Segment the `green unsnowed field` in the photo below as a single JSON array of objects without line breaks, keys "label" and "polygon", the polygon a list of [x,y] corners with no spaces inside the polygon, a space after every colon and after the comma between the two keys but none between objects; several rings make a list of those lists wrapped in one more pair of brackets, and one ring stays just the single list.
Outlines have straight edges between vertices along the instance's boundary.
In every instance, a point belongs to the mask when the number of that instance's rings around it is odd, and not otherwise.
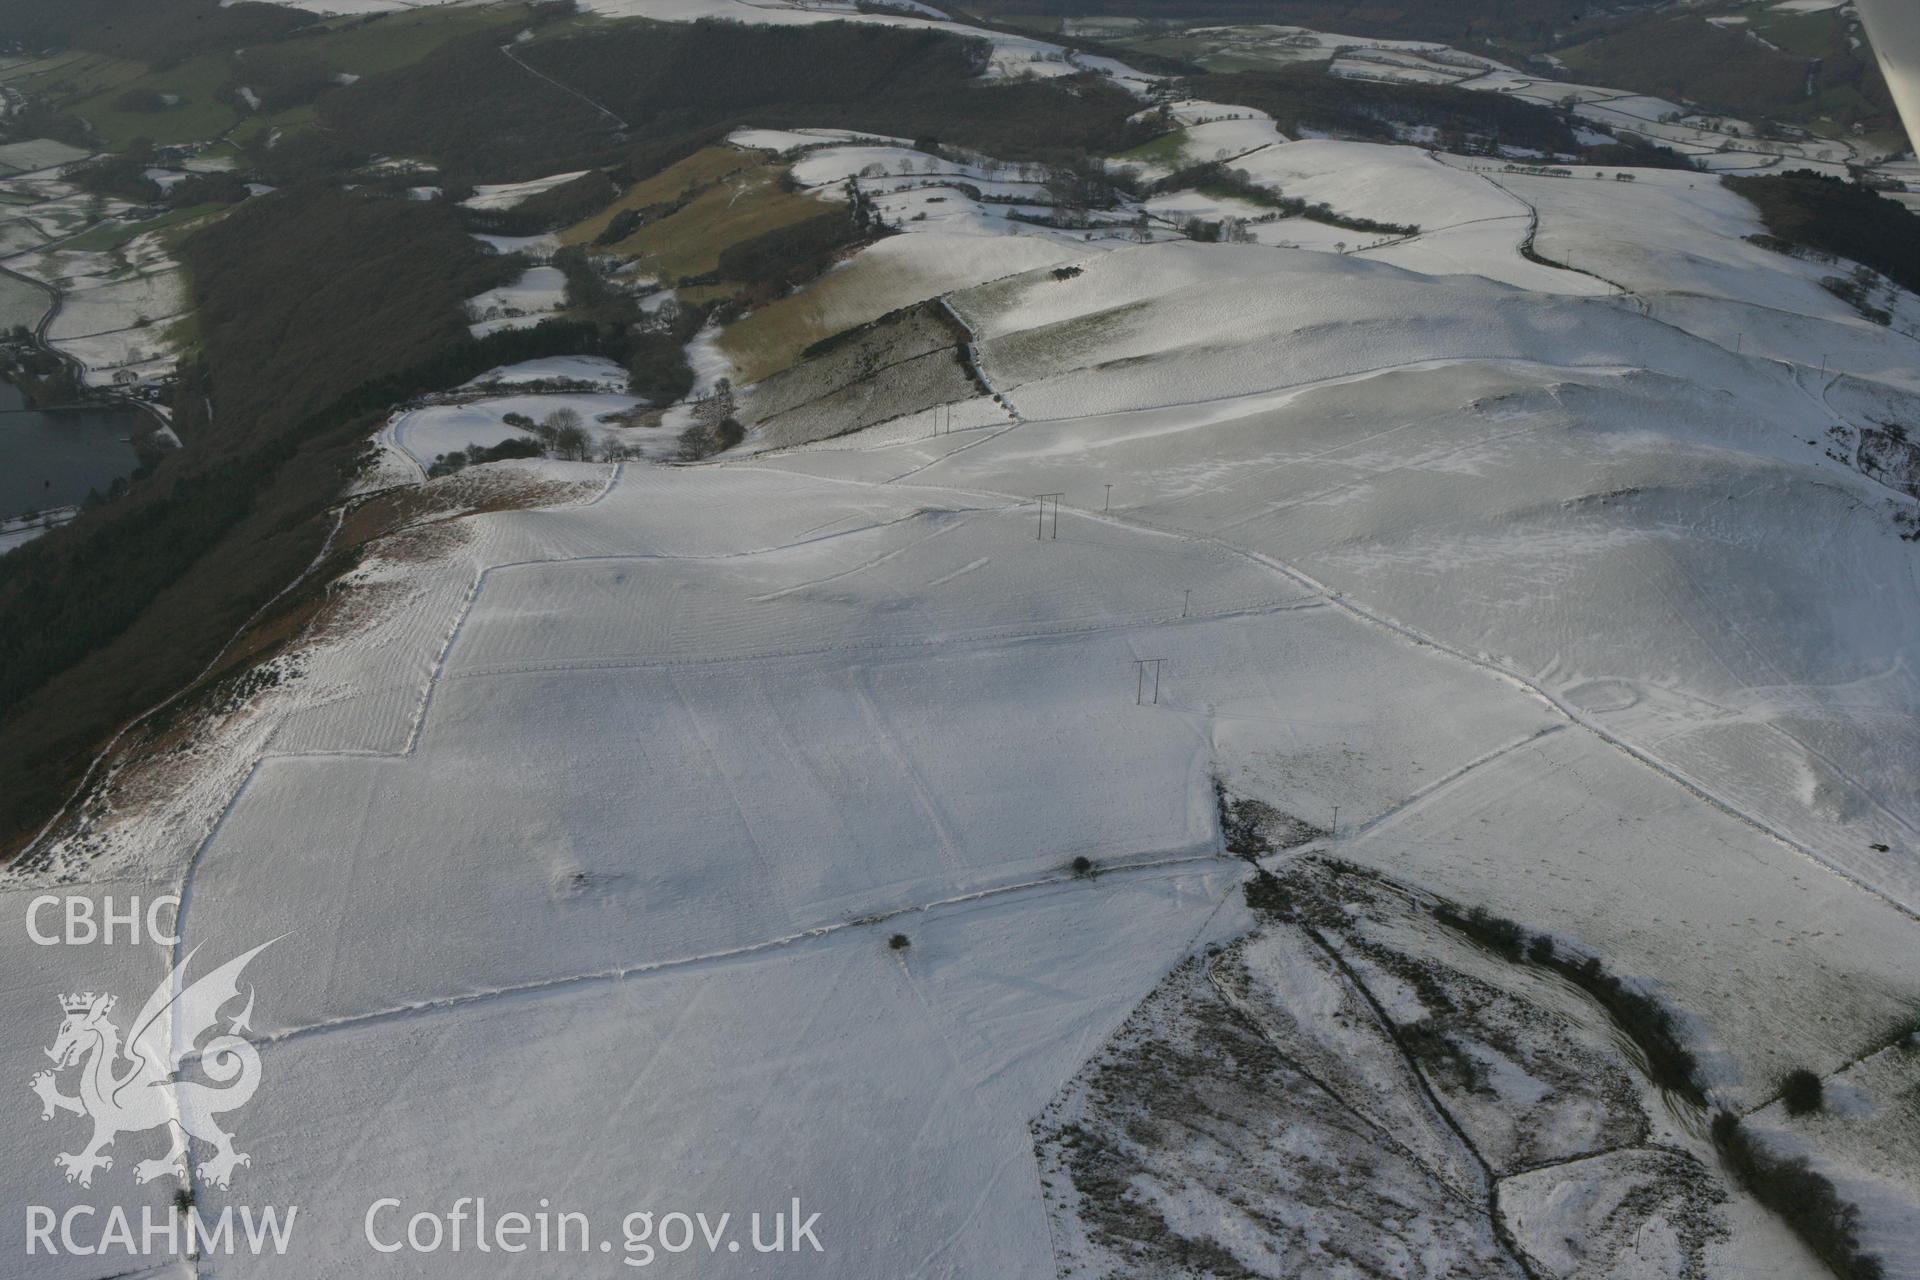
[{"label": "green unsnowed field", "polygon": [[87,95],[137,77],[142,71],[140,64],[109,55],[72,49],[13,64],[0,71],[0,82],[25,93],[34,94],[68,93]]},{"label": "green unsnowed field", "polygon": [[1119,159],[1147,163],[1153,163],[1177,166],[1182,162],[1182,155],[1186,141],[1185,131],[1181,129],[1119,154]]},{"label": "green unsnowed field", "polygon": [[[136,73],[124,79],[115,79],[92,94],[63,99],[64,109],[89,121],[107,150],[125,150],[136,138],[146,138],[160,144],[188,143],[216,137],[239,121],[243,115],[221,91],[233,81],[226,59],[207,54],[162,71],[147,71],[134,64],[113,60],[121,71],[132,67]],[[180,99],[177,104],[157,110],[129,109],[119,104],[128,95],[170,95]]]}]

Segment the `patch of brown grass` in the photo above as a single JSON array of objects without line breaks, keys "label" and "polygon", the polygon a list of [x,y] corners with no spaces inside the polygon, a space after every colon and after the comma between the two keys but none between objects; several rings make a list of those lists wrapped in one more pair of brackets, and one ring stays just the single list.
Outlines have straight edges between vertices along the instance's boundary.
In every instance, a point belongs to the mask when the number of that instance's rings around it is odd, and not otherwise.
[{"label": "patch of brown grass", "polygon": [[637,185],[607,209],[560,234],[563,244],[592,244],[620,212],[686,201],[678,210],[652,220],[604,250],[634,262],[667,283],[716,270],[721,252],[734,244],[823,213],[829,206],[813,196],[782,190],[779,182],[785,168],[762,154],[741,152],[725,146],[705,149]]}]

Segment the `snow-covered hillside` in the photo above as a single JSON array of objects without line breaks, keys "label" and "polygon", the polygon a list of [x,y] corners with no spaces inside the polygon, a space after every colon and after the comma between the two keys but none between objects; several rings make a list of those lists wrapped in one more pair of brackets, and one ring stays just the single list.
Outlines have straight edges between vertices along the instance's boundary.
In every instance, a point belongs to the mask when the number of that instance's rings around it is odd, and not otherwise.
[{"label": "snow-covered hillside", "polygon": [[[376,442],[398,479],[354,569],[324,586],[304,637],[180,736],[131,761],[0,886],[15,913],[51,882],[183,899],[179,945],[115,953],[129,992],[197,945],[225,955],[279,937],[248,971],[263,1088],[244,1116],[254,1163],[197,1202],[302,1205],[298,1257],[218,1260],[217,1275],[334,1276],[368,1269],[362,1216],[375,1195],[441,1213],[463,1195],[525,1212],[542,1199],[589,1214],[613,1253],[628,1210],[818,1211],[822,1253],[698,1256],[699,1275],[1046,1277],[1080,1265],[1142,1275],[1202,1247],[1254,1274],[1807,1276],[1812,1257],[1716,1169],[1705,1110],[1748,1114],[1832,1178],[1891,1277],[1920,1277],[1913,1009],[1920,996],[1920,589],[1914,494],[1862,452],[1871,433],[1920,421],[1920,299],[1877,326],[1820,285],[1832,267],[1768,251],[1745,201],[1698,172],[1525,172],[1499,161],[1279,135],[1233,121],[1255,182],[1410,235],[1321,234],[1222,244],[1007,230],[976,206],[913,223],[768,310],[874,346],[794,348],[744,399],[755,435],[703,466],[505,461],[413,487],[418,462],[515,433],[506,413],[628,411],[606,365],[571,359],[501,372],[485,395],[399,412]],[[1607,1012],[1537,957],[1581,955],[1672,1011],[1698,1064],[1699,1100],[1665,1096]],[[913,159],[928,180],[1031,182],[869,141],[757,130],[737,145],[810,150],[795,175],[821,187]],[[1486,907],[1548,944],[1524,969],[1435,925],[1435,904]],[[581,1275],[576,1256],[407,1255],[409,1275]],[[46,957],[13,945],[5,1009],[25,1026],[46,1022]],[[1805,1122],[1774,1105],[1796,1067],[1844,1084],[1847,1105]],[[50,1161],[0,1170],[14,1203],[73,1202]],[[540,267],[475,307],[535,310],[559,273]],[[1228,831],[1236,800],[1291,836],[1250,852]],[[6,1150],[38,1150],[42,1123],[26,1102],[0,1112]],[[864,357],[904,331],[940,377]],[[761,425],[820,400],[818,431]],[[894,371],[889,400],[830,397]],[[62,1256],[35,1274],[93,1278],[97,1264]],[[549,394],[508,384],[548,377],[603,387]]]}]

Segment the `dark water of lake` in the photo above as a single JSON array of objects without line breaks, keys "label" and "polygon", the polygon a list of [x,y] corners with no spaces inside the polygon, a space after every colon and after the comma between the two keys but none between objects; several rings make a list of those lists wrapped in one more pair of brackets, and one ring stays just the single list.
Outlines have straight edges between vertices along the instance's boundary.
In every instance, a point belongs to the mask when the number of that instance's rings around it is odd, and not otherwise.
[{"label": "dark water of lake", "polygon": [[38,411],[25,408],[24,394],[17,388],[0,380],[0,516],[80,503],[92,488],[105,492],[114,479],[132,473],[138,459],[128,438],[141,423],[137,410],[106,407]]}]

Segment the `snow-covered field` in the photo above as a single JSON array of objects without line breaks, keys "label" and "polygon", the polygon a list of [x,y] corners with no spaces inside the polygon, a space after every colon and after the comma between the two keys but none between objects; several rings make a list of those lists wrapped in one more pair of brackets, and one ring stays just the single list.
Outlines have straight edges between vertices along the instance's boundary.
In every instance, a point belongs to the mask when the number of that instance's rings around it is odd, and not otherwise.
[{"label": "snow-covered field", "polygon": [[522,253],[537,260],[546,260],[560,247],[558,238],[551,234],[513,237],[481,234],[474,236],[496,254]]},{"label": "snow-covered field", "polygon": [[728,137],[729,143],[743,148],[768,150],[783,154],[853,141],[864,141],[883,145],[892,144],[905,148],[911,145],[910,139],[858,134],[847,130],[819,128],[786,130],[752,127],[735,130]]},{"label": "snow-covered field", "polygon": [[85,158],[88,153],[83,149],[49,139],[33,139],[0,145],[0,173],[15,174],[45,171]]},{"label": "snow-covered field", "polygon": [[[1217,854],[1210,782],[1218,748],[1276,761],[1329,734],[1350,746],[1295,781],[1292,804],[1378,817],[1446,760],[1475,758],[1541,729],[1550,717],[1527,699],[1478,698],[1496,685],[1468,667],[1357,623],[1283,577],[1230,551],[1070,513],[1058,538],[1037,539],[1020,504],[932,489],[823,483],[764,468],[674,471],[626,467],[591,504],[482,519],[470,548],[430,568],[370,565],[348,592],[401,588],[366,633],[317,653],[219,833],[194,854],[187,930],[227,935],[294,931],[255,965],[271,1086],[253,1108],[281,1151],[244,1194],[305,1203],[322,1257],[352,1250],[365,1187],[566,1198],[611,1219],[626,1197],[668,1195],[739,1204],[797,1193],[824,1216],[832,1252],[798,1261],[817,1275],[896,1273],[932,1249],[937,1271],[1051,1274],[1043,1215],[1031,1181],[1028,1117],[1171,964],[1208,936],[1238,878]],[[353,1149],[354,1179],[333,1181],[349,1131],[327,1122],[322,1093],[416,1117]],[[532,1092],[515,1083],[544,1069],[484,1046],[531,1018],[575,1066]],[[596,1112],[599,1132],[645,1131],[608,1165],[551,1138],[563,1115]],[[718,1137],[734,1115],[790,1132],[788,1164],[770,1171]],[[464,1083],[421,1077],[417,1104],[389,1090],[417,1046],[412,1030],[429,1030]],[[655,1060],[647,1087],[609,1113],[602,1071],[639,1052]],[[450,1156],[451,1132],[423,1146],[420,1127],[473,1109],[491,1118],[470,1155]],[[1176,664],[1159,706],[1137,706],[1132,656],[1168,653]],[[753,1037],[757,1052],[686,1030],[689,1007]],[[123,871],[164,877],[168,857],[148,843]],[[543,1154],[507,1165],[479,1156],[504,1141]],[[919,1140],[901,1141],[901,1125],[931,1112],[948,1117]],[[1067,861],[1093,856],[1106,873],[1076,879]],[[973,1210],[932,1210],[961,1188]],[[324,888],[342,873],[362,884],[352,895]],[[905,956],[886,949],[894,929],[913,939]],[[427,837],[366,841],[379,828]]]},{"label": "snow-covered field", "polygon": [[[568,411],[580,416],[582,426],[597,439],[620,442],[629,434],[621,427],[599,423],[601,418],[627,413],[645,403],[634,396],[607,392],[572,392],[548,394],[502,395],[417,408],[397,415],[383,430],[380,438],[425,467],[439,456],[464,450],[469,445],[492,446],[507,440],[526,437],[529,433],[504,420],[511,413],[540,423],[557,412]],[[509,387],[516,381],[531,381],[573,376],[559,371],[572,366],[537,362],[535,373],[520,365],[482,377]],[[605,370],[589,365],[588,371],[605,377]]]},{"label": "snow-covered field", "polygon": [[1635,136],[1680,153],[1711,172],[1763,172],[1776,169],[1810,169],[1845,177],[1847,164],[1860,158],[1854,147],[1845,141],[1825,138],[1763,139],[1753,123],[1733,117],[1710,115],[1661,98],[1559,80],[1539,79],[1502,68],[1458,83],[1468,90],[1502,93],[1550,107],[1571,100],[1573,114],[1613,134]]},{"label": "snow-covered field", "polygon": [[1481,176],[1462,173],[1437,154],[1414,148],[1315,140],[1265,148],[1235,162],[1233,166],[1283,194],[1330,206],[1335,213],[1420,229],[1417,236],[1354,230],[1320,223],[1310,239],[1296,238],[1304,229],[1297,218],[1255,229],[1260,241],[1365,253],[1374,259],[1431,275],[1476,274],[1538,292],[1581,295],[1609,293],[1607,283],[1526,259],[1521,248],[1534,229],[1531,207]]},{"label": "snow-covered field", "polygon": [[[1265,119],[1241,119],[1197,126],[1256,129],[1253,149],[1236,154],[1231,166],[1272,192],[1329,207],[1334,215],[1420,229],[1412,238],[1397,230],[1362,230],[1304,217],[1285,217],[1249,200],[1181,191],[1090,213],[1094,229],[1052,228],[1039,166],[1005,165],[984,156],[965,161],[932,156],[901,147],[827,141],[798,153],[794,176],[823,195],[837,194],[849,180],[869,195],[884,217],[916,238],[913,246],[875,245],[812,288],[767,308],[788,328],[805,316],[805,332],[821,337],[933,295],[1037,266],[1137,242],[1175,240],[1186,219],[1234,220],[1259,245],[1363,254],[1427,275],[1478,275],[1538,292],[1598,296],[1616,291],[1606,280],[1529,260],[1522,251],[1537,227],[1534,207],[1470,164],[1414,148],[1319,140],[1285,141]],[[753,350],[777,321],[764,316],[732,330],[722,342],[737,364],[772,372]],[[1036,203],[1023,205],[975,200],[957,184],[1005,197],[1031,194]],[[746,130],[732,136],[736,146],[769,146],[789,140]],[[1176,102],[1177,113],[1203,120],[1218,104]],[[873,299],[849,306],[868,280],[876,286]],[[1144,232],[1133,221],[1143,211],[1152,219]],[[1054,251],[1031,245],[1033,239],[1057,242]],[[1233,324],[1222,314],[1203,323]]]},{"label": "snow-covered field", "polygon": [[514,280],[469,299],[466,304],[472,334],[476,337],[508,329],[532,327],[564,308],[566,300],[566,277],[560,269],[549,266],[536,266],[528,269]]},{"label": "snow-covered field", "polygon": [[1253,109],[1188,99],[1175,101],[1167,106],[1169,118],[1183,127],[1179,135],[1182,162],[1191,164],[1231,159],[1286,139],[1267,114]]},{"label": "snow-covered field", "polygon": [[586,170],[555,174],[523,182],[504,184],[482,184],[475,187],[475,194],[460,202],[463,207],[486,211],[498,211],[511,209],[528,199],[585,176]]},{"label": "snow-covered field", "polygon": [[177,344],[169,334],[169,324],[184,317],[191,308],[186,276],[158,245],[156,236],[138,238],[113,255],[70,255],[55,251],[44,255],[48,280],[63,292],[61,304],[47,331],[53,346],[83,363],[89,383],[99,385],[111,381],[116,373],[126,369],[142,376],[166,370],[178,354]]},{"label": "snow-covered field", "polygon": [[[1719,1185],[1696,1113],[1661,1099],[1598,1006],[1433,932],[1413,895],[1491,907],[1670,1006],[1713,1106],[1763,1110],[1793,1067],[1835,1077],[1855,1124],[1787,1126],[1852,1202],[1893,1280],[1920,1278],[1916,1058],[1899,1028],[1920,1001],[1920,600],[1908,494],[1837,445],[1920,409],[1912,336],[1864,320],[1818,283],[1828,267],[1754,246],[1757,214],[1703,173],[1548,176],[1406,148],[1271,138],[1237,166],[1284,194],[1419,234],[1385,237],[1298,218],[1255,225],[1256,244],[1196,244],[1014,225],[944,182],[1027,183],[1034,175],[822,135],[757,130],[735,145],[792,151],[809,186],[862,182],[905,230],[698,345],[700,371],[786,368],[814,341],[934,297],[963,360],[940,394],[868,429],[691,466],[510,461],[407,488],[407,463],[513,435],[506,414],[599,416],[636,409],[611,363],[564,357],[489,372],[465,400],[397,411],[378,439],[411,508],[330,583],[312,630],[150,758],[111,773],[103,799],[0,881],[9,910],[52,884],[184,897],[178,946],[101,951],[92,984],[135,1000],[189,947],[225,957],[278,938],[247,972],[263,1088],[239,1118],[254,1161],[227,1187],[196,1177],[196,1204],[299,1203],[302,1229],[289,1259],[219,1259],[219,1274],[323,1277],[371,1269],[364,1214],[379,1195],[442,1212],[461,1196],[586,1212],[615,1267],[625,1212],[772,1210],[795,1198],[820,1217],[821,1253],[699,1255],[699,1274],[1056,1276],[1064,1265],[1157,1276],[1154,1256],[1115,1247],[1145,1217],[1181,1240],[1208,1239],[1254,1274],[1316,1276],[1320,1249],[1385,1275],[1518,1274],[1517,1248],[1554,1274],[1808,1275],[1816,1263],[1753,1202]],[[1262,803],[1304,836],[1265,865],[1302,876],[1306,849],[1389,888],[1332,892],[1283,929],[1252,915],[1222,821],[1219,789]],[[406,1254],[409,1275],[581,1275],[574,1255]],[[10,933],[6,1012],[51,1034],[52,961]],[[1433,991],[1462,993],[1451,1071],[1414,1065],[1387,1029],[1439,1014]],[[42,270],[99,287],[98,316],[139,304],[129,262],[44,254]],[[0,1166],[10,1202],[64,1205],[79,1196],[47,1158]],[[0,1114],[8,1151],[58,1150],[26,1101]],[[132,1185],[129,1149],[92,1194],[161,1205],[177,1181]],[[716,11],[714,0],[600,0],[595,10],[682,18]],[[555,271],[540,267],[480,309],[551,305]],[[1367,65],[1434,75],[1447,50],[1374,46]],[[1241,213],[1175,192],[1147,210],[1166,219]],[[93,1278],[100,1267],[63,1257],[36,1274]],[[0,1218],[0,1255],[23,1246],[18,1215]]]},{"label": "snow-covered field", "polygon": [[[1917,796],[1897,779],[1912,746],[1884,712],[1913,704],[1898,644],[1913,604],[1907,552],[1892,515],[1908,501],[1863,479],[1807,442],[1824,435],[1832,411],[1801,379],[1810,372],[1691,338],[1610,299],[1567,299],[1255,248],[1170,246],[1093,259],[1074,281],[1022,278],[956,299],[978,334],[988,374],[1029,423],[1026,447],[980,448],[929,470],[987,482],[1000,452],[1015,448],[1027,466],[1081,446],[1098,449],[1104,470],[1139,450],[1127,487],[1161,519],[1196,504],[1212,513],[1179,518],[1234,530],[1325,580],[1322,568],[1387,611],[1608,715],[1641,722],[1637,733],[1804,839],[1835,845],[1834,861],[1910,904],[1920,901],[1920,875],[1905,854],[1878,855],[1865,844],[1910,839]],[[1259,448],[1241,467],[1220,462],[1185,480],[1186,433],[1203,429],[1216,444],[1224,423],[1290,443]],[[1752,516],[1670,546],[1672,514],[1718,486],[1750,497]],[[1850,508],[1860,511],[1860,539],[1838,564],[1775,514],[1786,508],[1827,529]],[[1337,421],[1383,421],[1384,441],[1346,460]],[[1306,327],[1268,303],[1278,323],[1271,344],[1247,320],[1264,296],[1316,314]],[[1427,468],[1407,472],[1407,447],[1427,459],[1450,515],[1414,495]],[[1395,551],[1392,528],[1428,529],[1444,519],[1460,550],[1441,554],[1426,531]],[[1484,619],[1522,606],[1534,625],[1494,643]],[[1433,393],[1416,421],[1395,408],[1418,385]],[[1040,473],[1021,485],[1058,487],[1065,476]],[[1876,832],[1871,839],[1841,839],[1840,823]],[[1391,483],[1371,477],[1376,447]],[[1877,698],[1854,697],[1859,680],[1871,680]],[[1787,598],[1810,607],[1775,616]],[[1110,405],[1111,418],[1079,417]]]},{"label": "snow-covered field", "polygon": [[614,362],[603,357],[548,357],[492,369],[474,379],[468,386],[508,386],[535,383],[561,383],[584,384],[603,391],[625,390],[628,380],[626,372]]},{"label": "snow-covered field", "polygon": [[0,328],[10,330],[19,325],[33,330],[50,309],[52,298],[46,291],[26,281],[10,276],[0,276]]},{"label": "snow-covered field", "polygon": [[76,289],[64,300],[48,331],[55,341],[143,328],[157,321],[182,315],[190,306],[184,279],[178,271],[164,271]]},{"label": "snow-covered field", "polygon": [[[122,372],[145,378],[167,372],[181,351],[169,327],[187,314],[191,306],[185,275],[157,233],[149,231],[104,248],[68,247],[101,230],[118,231],[131,207],[122,201],[91,196],[54,177],[32,177],[5,181],[5,190],[27,202],[7,205],[8,220],[0,223],[0,254],[10,272],[41,282],[61,295],[46,333],[52,346],[83,364],[89,385],[106,385]],[[6,323],[31,324],[46,311],[46,295],[14,282],[0,291],[0,307],[34,310],[33,320],[20,315]]]},{"label": "snow-covered field", "polygon": [[887,238],[867,248],[802,292],[778,300],[723,332],[720,345],[734,365],[754,369],[756,377],[784,368],[814,341],[866,323],[902,307],[1022,271],[1064,263],[1111,247],[1110,242],[1088,242],[1026,234],[981,235],[982,223],[949,229],[941,224],[907,222],[914,234]]}]

